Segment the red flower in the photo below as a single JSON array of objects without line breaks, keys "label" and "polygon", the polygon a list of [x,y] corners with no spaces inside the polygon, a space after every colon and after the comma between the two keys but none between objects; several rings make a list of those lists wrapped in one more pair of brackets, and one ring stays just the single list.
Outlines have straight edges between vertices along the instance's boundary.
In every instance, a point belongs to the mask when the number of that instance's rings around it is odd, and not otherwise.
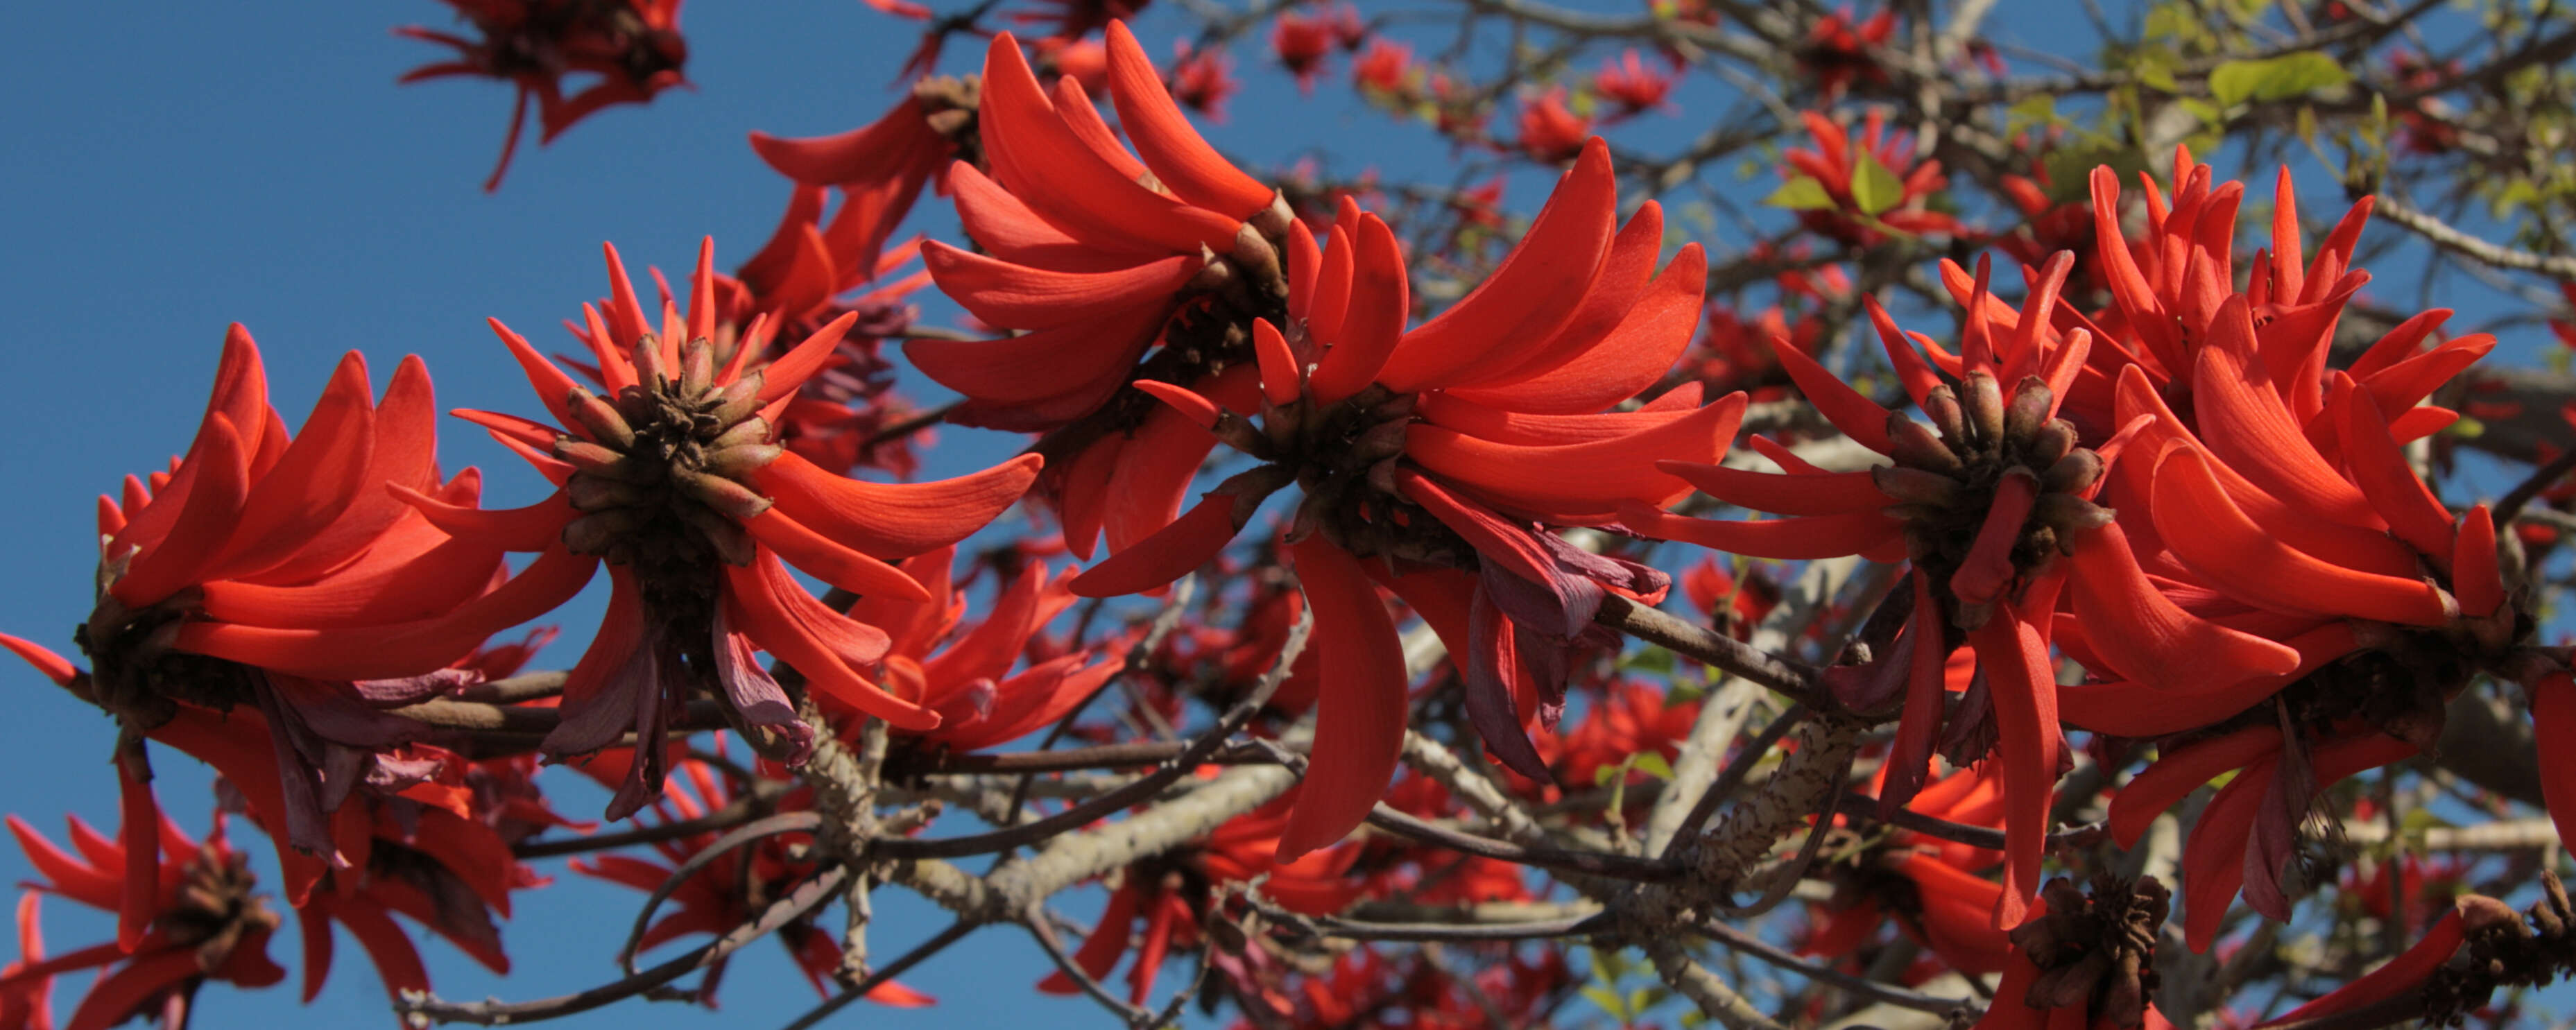
[{"label": "red flower", "polygon": [[2122,788],[2111,803],[2109,823],[2114,839],[2124,848],[2134,847],[2157,817],[2212,778],[2231,770],[2237,773],[2200,814],[2186,843],[2181,867],[2185,895],[2186,941],[2195,953],[2207,951],[2233,899],[2242,888],[2249,906],[2273,919],[2287,920],[2291,906],[2282,886],[2284,867],[2291,861],[2314,795],[2357,773],[2405,759],[2419,752],[2417,745],[2363,728],[2310,744],[2270,726],[2256,726],[2173,750]]},{"label": "red flower", "polygon": [[1364,94],[1383,102],[1403,102],[1419,94],[1422,74],[1415,68],[1411,46],[1398,41],[1381,37],[1370,41],[1368,48],[1353,60],[1352,77],[1354,86]]},{"label": "red flower", "polygon": [[[938,725],[939,715],[881,689],[862,672],[882,658],[891,642],[883,632],[817,603],[786,571],[790,564],[851,593],[929,600],[919,583],[886,563],[955,542],[988,522],[1022,495],[1041,463],[1034,455],[963,478],[920,485],[873,484],[841,478],[774,444],[773,419],[829,356],[854,317],[846,314],[771,363],[746,369],[747,350],[719,367],[713,357],[712,241],[702,245],[686,317],[666,305],[660,335],[653,333],[612,246],[608,258],[614,300],[584,335],[611,399],[593,395],[497,321],[492,326],[519,361],[556,425],[484,413],[467,413],[561,487],[545,502],[504,512],[465,512],[411,492],[405,496],[459,537],[542,554],[519,579],[551,579],[579,587],[605,559],[614,586],[605,623],[565,684],[561,722],[544,743],[550,755],[588,754],[630,731],[655,740],[684,701],[703,694],[721,698],[728,718],[764,756],[800,762],[812,743],[781,687],[754,661],[757,648],[793,666],[814,690],[897,725],[920,731]],[[659,752],[647,751],[608,808],[612,820],[636,811],[660,791]]]},{"label": "red flower", "polygon": [[[45,982],[52,976],[84,969],[102,971],[71,1017],[68,1030],[101,1030],[135,1017],[158,1018],[166,1028],[186,1027],[198,985],[210,979],[246,988],[268,987],[283,980],[286,972],[267,957],[267,945],[280,921],[259,896],[246,857],[230,849],[219,813],[212,834],[200,843],[163,818],[139,835],[120,829],[119,839],[143,841],[143,851],[103,836],[75,816],[68,821],[78,855],[64,852],[12,814],[5,821],[30,861],[47,882],[30,886],[104,911],[117,912],[129,894],[142,894],[152,928],[129,946],[112,941],[41,959],[35,946],[0,979],[0,990],[35,989],[30,1011],[41,1008]],[[35,894],[30,893],[19,907],[21,941],[37,942]]]},{"label": "red flower", "polygon": [[[754,296],[731,321],[762,314],[785,320],[809,319],[833,298],[885,272],[879,257],[886,241],[906,216],[924,185],[943,173],[958,151],[955,137],[971,124],[978,100],[975,85],[955,79],[925,78],[876,122],[833,136],[789,139],[754,131],[749,138],[754,151],[775,170],[811,190],[797,190],[776,234],[739,270],[738,277]],[[820,223],[824,186],[839,189],[844,199],[828,224]]]},{"label": "red flower", "polygon": [[[1554,749],[1558,754],[1550,764],[1561,782],[1580,786],[1596,783],[1602,770],[1615,769],[1634,756],[1659,755],[1668,761],[1675,757],[1698,717],[1699,701],[1673,702],[1664,690],[1645,683],[1613,681],[1594,700],[1582,718]],[[1631,778],[1646,775],[1642,770],[1631,770]]]},{"label": "red flower", "polygon": [[1219,123],[1226,122],[1225,103],[1240,87],[1232,76],[1232,58],[1222,47],[1194,50],[1187,39],[1175,40],[1175,57],[1170,79],[1170,93],[1177,102]]},{"label": "red flower", "polygon": [[[1114,24],[1109,39],[1113,99],[1143,161],[1117,146],[1077,84],[1059,80],[1054,102],[1040,88],[1008,33],[996,38],[988,53],[980,129],[993,178],[960,163],[952,173],[966,230],[985,250],[980,254],[932,242],[924,255],[941,288],[983,323],[1034,331],[995,342],[914,340],[905,351],[925,374],[969,398],[956,422],[1022,430],[1054,428],[1096,409],[1121,387],[1198,279],[1224,277],[1232,266],[1201,259],[1204,252],[1251,255],[1238,240],[1260,241],[1244,222],[1269,207],[1274,193],[1227,164],[1186,124],[1132,34]],[[1068,523],[1067,543],[1080,555],[1090,552],[1079,526]],[[1157,193],[1135,181],[1148,169],[1172,194]]]},{"label": "red flower", "polygon": [[2169,892],[2151,876],[2128,882],[2108,875],[2096,875],[2089,893],[2065,879],[2052,880],[2029,921],[2011,931],[2011,949],[1991,1003],[1976,1027],[1985,1030],[2174,1030],[2149,1000],[2158,984],[2153,952],[2169,908]]},{"label": "red flower", "polygon": [[[883,676],[890,692],[942,717],[936,728],[903,734],[929,746],[961,752],[1005,744],[1054,722],[1121,671],[1122,660],[1087,651],[1052,656],[1040,655],[1039,632],[1075,602],[1065,583],[1071,576],[1050,577],[1043,562],[1032,562],[994,597],[993,608],[979,624],[961,625],[967,606],[964,589],[950,587],[954,547],[927,552],[899,566],[940,601],[925,605],[882,596],[863,598],[848,612],[857,620],[883,628],[892,638]],[[1029,664],[1014,674],[1025,656]]]},{"label": "red flower", "polygon": [[1524,95],[1520,109],[1518,147],[1534,160],[1554,164],[1571,160],[1581,152],[1592,127],[1591,120],[1574,114],[1566,105],[1568,90],[1562,86],[1554,86],[1532,98]]},{"label": "red flower", "polygon": [[1653,110],[1665,111],[1672,110],[1667,98],[1679,76],[1677,72],[1668,73],[1654,71],[1645,67],[1637,50],[1628,47],[1619,59],[1606,61],[1593,80],[1593,92],[1618,104],[1622,116]]},{"label": "red flower", "polygon": [[[474,39],[414,26],[395,29],[396,34],[448,46],[458,51],[454,60],[422,66],[401,77],[402,84],[460,75],[488,77],[512,82],[516,89],[512,118],[498,162],[483,188],[496,191],[519,142],[531,97],[536,101],[543,145],[595,111],[622,103],[647,103],[663,89],[687,84],[682,72],[688,49],[677,24],[683,0],[445,0],[482,38]],[[561,92],[565,75],[594,74],[599,80],[567,99]]]},{"label": "red flower", "polygon": [[[1362,893],[1362,884],[1346,875],[1360,851],[1354,846],[1309,853],[1294,861],[1279,861],[1273,855],[1295,797],[1294,792],[1221,824],[1204,842],[1123,870],[1098,923],[1071,958],[1093,980],[1106,979],[1132,945],[1138,954],[1127,978],[1130,1004],[1145,1005],[1168,954],[1202,945],[1201,930],[1233,889],[1258,882],[1260,894],[1284,909],[1310,915],[1328,915],[1344,909]],[[1071,977],[1057,971],[1040,982],[1038,989],[1047,994],[1073,994],[1080,989]],[[1244,955],[1211,955],[1208,961],[1243,977]]]},{"label": "red flower", "polygon": [[1274,51],[1282,63],[1296,78],[1302,92],[1311,93],[1314,82],[1325,72],[1325,59],[1337,45],[1353,50],[1365,36],[1365,29],[1358,20],[1356,11],[1346,4],[1326,4],[1310,15],[1284,11],[1275,20],[1271,40]]},{"label": "red flower", "polygon": [[1889,80],[1887,71],[1869,51],[1889,44],[1896,26],[1896,12],[1893,6],[1881,10],[1864,21],[1854,23],[1851,7],[1847,4],[1834,13],[1818,17],[1797,57],[1801,69],[1816,80],[1819,92],[1828,100],[1839,99],[1856,81],[1884,87]]},{"label": "red flower", "polygon": [[[1842,382],[1784,340],[1773,347],[1784,367],[1819,411],[1853,440],[1895,463],[1865,471],[1828,474],[1780,446],[1759,448],[1788,471],[1777,475],[1675,461],[1658,463],[1722,502],[1795,517],[1765,521],[1717,522],[1670,515],[1640,503],[1622,506],[1623,523],[1634,532],[1756,557],[1807,559],[1849,554],[1913,562],[1914,605],[1905,634],[1872,674],[1860,674],[1846,702],[1863,709],[1904,701],[1885,804],[1902,804],[1919,784],[1937,739],[1959,764],[1984,757],[1990,742],[2006,768],[2009,856],[1997,926],[2015,925],[2036,888],[2050,792],[2062,753],[2050,646],[2061,592],[2083,626],[2121,627],[2093,638],[2134,679],[2181,687],[2216,676],[2289,672],[2296,659],[2289,649],[2194,616],[2163,596],[2140,570],[2110,512],[2094,505],[2106,458],[2076,445],[2075,427],[2054,414],[2090,346],[2090,334],[2042,332],[2072,259],[2062,254],[2043,273],[2008,334],[1972,316],[1961,346],[1962,377],[1957,389],[1943,382],[1909,340],[1873,301],[1865,301],[1898,377],[1933,427],[1889,411]],[[1961,708],[1971,721],[1944,731],[1945,662],[1964,637],[1984,673],[1985,697]],[[1982,275],[1967,310],[1989,311]]]},{"label": "red flower", "polygon": [[1781,155],[1790,167],[1782,176],[1793,184],[1802,181],[1815,182],[1830,206],[1801,201],[1797,217],[1806,228],[1852,247],[1870,247],[1884,241],[1891,232],[1908,235],[1957,235],[1963,229],[1953,216],[1927,208],[1930,198],[1947,187],[1939,161],[1915,162],[1911,134],[1887,132],[1884,111],[1872,108],[1866,116],[1857,146],[1846,130],[1819,112],[1803,112],[1801,117],[1817,149],[1789,148]]},{"label": "red flower", "polygon": [[[1700,408],[1697,388],[1678,389],[1634,412],[1597,413],[1654,383],[1686,343],[1697,318],[1703,257],[1687,246],[1659,277],[1652,272],[1661,237],[1661,209],[1650,202],[1616,233],[1615,190],[1605,144],[1591,142],[1514,253],[1478,290],[1410,333],[1404,260],[1386,224],[1349,203],[1320,255],[1301,232],[1290,237],[1289,333],[1254,322],[1256,364],[1201,381],[1196,391],[1144,382],[1180,421],[1165,454],[1177,470],[1160,525],[1074,581],[1076,593],[1104,597],[1157,588],[1209,560],[1244,526],[1264,498],[1291,482],[1309,483],[1286,548],[1313,609],[1322,688],[1313,760],[1281,853],[1290,857],[1341,838],[1383,793],[1400,744],[1406,681],[1394,624],[1376,592],[1382,584],[1418,609],[1466,663],[1470,715],[1500,759],[1529,777],[1547,776],[1518,719],[1561,698],[1569,651],[1598,631],[1590,622],[1606,590],[1659,599],[1666,578],[1642,566],[1577,550],[1539,525],[1605,525],[1623,505],[1676,502],[1688,486],[1653,467],[1655,455],[1691,454],[1712,462],[1724,451],[1744,407],[1740,394]],[[1179,492],[1219,438],[1266,463],[1222,483],[1186,513],[1178,513]]]},{"label": "red flower", "polygon": [[1039,7],[1010,13],[1012,22],[1024,25],[1041,25],[1052,22],[1055,28],[1048,35],[1055,38],[1073,39],[1083,37],[1112,23],[1133,20],[1151,0],[1035,0]]},{"label": "red flower", "polygon": [[[696,872],[668,892],[666,912],[644,929],[636,950],[642,952],[693,934],[723,936],[756,919],[765,906],[813,877],[813,863],[789,858],[811,845],[811,834],[777,834],[747,846],[738,847],[701,862]],[[571,862],[579,873],[649,893],[660,891],[680,869],[718,841],[722,834],[710,831],[656,841],[652,846],[662,862],[611,853]],[[700,818],[739,802],[735,791],[728,788],[707,762],[685,761],[677,769],[688,788],[667,792],[655,806],[663,826]],[[829,997],[843,956],[838,936],[816,927],[809,918],[780,926],[775,932],[793,962],[820,996]],[[936,1003],[932,997],[890,980],[870,990],[866,1000],[894,1007],[922,1007]],[[810,791],[799,791],[780,801],[792,811],[811,805]],[[716,978],[708,978],[695,1000],[714,1009]]]},{"label": "red flower", "polygon": [[1038,71],[1048,75],[1069,77],[1091,93],[1099,93],[1107,90],[1107,53],[1104,45],[1096,40],[1049,37],[1035,40],[1032,44]]},{"label": "red flower", "polygon": [[[2147,232],[2135,242],[2122,237],[2117,176],[2106,168],[2095,170],[2090,181],[2101,268],[2115,304],[2091,323],[2096,339],[2119,345],[2097,348],[2078,387],[2071,416],[2092,440],[2114,431],[2113,386],[2133,366],[2193,430],[2222,445],[2223,428],[2202,425],[2194,410],[2201,351],[2231,327],[2213,325],[2236,282],[2233,230],[2244,187],[2214,181],[2212,171],[2178,147],[2170,197],[2145,178]],[[2354,204],[2306,261],[2292,182],[2285,168],[2277,180],[2270,249],[2259,252],[2242,297],[2253,326],[2251,348],[2266,356],[2260,379],[2303,424],[2324,409],[2331,336],[2345,305],[2370,277],[2349,265],[2373,202],[2367,197]],[[2452,313],[2436,308],[2403,321],[2343,371],[2371,394],[2401,443],[2432,434],[2450,423],[2457,415],[2418,402],[2495,346],[2493,336],[2468,335],[2416,353]],[[1964,293],[1968,278],[1956,269],[1945,269],[1944,279],[1956,296]]]}]

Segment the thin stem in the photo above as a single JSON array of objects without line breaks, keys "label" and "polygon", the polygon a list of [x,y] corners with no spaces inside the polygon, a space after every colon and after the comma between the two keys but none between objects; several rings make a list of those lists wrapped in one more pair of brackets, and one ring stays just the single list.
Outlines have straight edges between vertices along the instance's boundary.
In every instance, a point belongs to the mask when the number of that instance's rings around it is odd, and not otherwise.
[{"label": "thin stem", "polygon": [[1641,605],[1614,594],[1605,598],[1593,621],[1744,678],[1823,712],[1839,708],[1818,683],[1815,670],[1803,663],[1773,655],[1651,607]]},{"label": "thin stem", "polygon": [[1433,824],[1379,803],[1366,818],[1370,824],[1417,841],[1472,855],[1552,870],[1644,882],[1666,881],[1679,877],[1684,869],[1673,863],[1618,854],[1527,846],[1464,833]]}]

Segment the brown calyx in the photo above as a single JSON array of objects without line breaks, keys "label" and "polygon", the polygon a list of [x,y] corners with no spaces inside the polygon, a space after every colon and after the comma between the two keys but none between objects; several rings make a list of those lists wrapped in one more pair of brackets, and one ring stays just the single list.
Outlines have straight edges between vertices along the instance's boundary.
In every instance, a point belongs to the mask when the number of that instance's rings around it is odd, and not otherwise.
[{"label": "brown calyx", "polygon": [[2093,1020],[2124,1028],[2140,1027],[2159,980],[2154,965],[2155,940],[2169,913],[2170,892],[2152,876],[2129,881],[2105,873],[2091,879],[2089,894],[2064,877],[2050,881],[2041,891],[2048,912],[2008,932],[2009,940],[2040,970],[2022,1001],[2033,1010],[2085,1005]]},{"label": "brown calyx", "polygon": [[2077,429],[2066,419],[2049,417],[2054,395],[2043,380],[2025,376],[2007,400],[1993,374],[1974,370],[1955,388],[1945,384],[1930,391],[1921,406],[1933,423],[1929,428],[1895,412],[1887,422],[1894,464],[1872,470],[1877,488],[1897,500],[1883,512],[1904,522],[1909,556],[1939,589],[1954,626],[1967,630],[1983,625],[1991,610],[1991,600],[1960,596],[1952,580],[1977,554],[1980,538],[2008,478],[2027,477],[2035,498],[2009,546],[2010,575],[1999,597],[2011,598],[2060,555],[2071,552],[2074,533],[2108,523],[2113,514],[2080,496],[2100,478],[2105,464],[2096,452],[2076,446]]},{"label": "brown calyx", "polygon": [[2542,870],[2543,896],[2520,917],[2501,901],[2480,895],[2465,895],[2456,902],[2466,940],[2464,947],[2430,977],[2421,989],[2424,1000],[2424,1026],[2456,1025],[2485,1004],[2495,988],[2507,986],[2542,987],[2576,970],[2576,910],[2555,871]]},{"label": "brown calyx", "polygon": [[275,931],[281,920],[254,892],[257,883],[245,856],[221,849],[209,839],[187,866],[170,907],[157,916],[156,925],[174,945],[195,948],[199,971],[210,974],[222,968],[246,937]]},{"label": "brown calyx", "polygon": [[[172,650],[182,624],[199,606],[203,593],[192,586],[141,610],[131,609],[103,590],[90,618],[73,631],[74,644],[92,661],[90,699],[138,733],[153,730],[175,716],[179,701],[224,712],[254,697],[256,671],[229,661]],[[102,570],[102,582],[111,582],[118,570]]]},{"label": "brown calyx", "polygon": [[757,416],[765,376],[756,370],[723,387],[716,386],[712,343],[701,337],[680,348],[680,369],[665,370],[656,338],[647,333],[632,350],[639,384],[622,388],[612,402],[574,386],[565,405],[583,435],[558,436],[552,452],[575,468],[565,487],[571,505],[585,514],[566,525],[562,539],[574,553],[594,555],[631,569],[651,625],[696,658],[710,637],[720,565],[749,566],[757,550],[742,522],[764,513],[773,503],[749,485],[748,475],[779,457],[768,421]]}]

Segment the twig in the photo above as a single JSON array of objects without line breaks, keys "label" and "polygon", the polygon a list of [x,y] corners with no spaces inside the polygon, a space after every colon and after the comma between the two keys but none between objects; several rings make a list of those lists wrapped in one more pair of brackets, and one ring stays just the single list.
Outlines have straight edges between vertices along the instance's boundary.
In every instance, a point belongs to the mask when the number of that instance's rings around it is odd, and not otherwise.
[{"label": "twig", "polygon": [[1567,850],[1523,845],[1481,837],[1441,827],[1379,803],[1366,819],[1370,824],[1417,841],[1468,854],[1552,870],[1634,881],[1657,882],[1677,878],[1684,870],[1672,863],[1612,853]]},{"label": "twig", "polygon": [[1754,1008],[1741,995],[1711,972],[1695,962],[1679,943],[1667,937],[1649,937],[1641,943],[1659,974],[1666,983],[1694,1003],[1703,1012],[1732,1030],[1787,1030],[1783,1026]]},{"label": "twig", "polygon": [[1494,923],[1379,923],[1331,918],[1311,920],[1318,931],[1328,936],[1352,940],[1443,942],[1521,941],[1585,935],[1606,928],[1603,916],[1596,915],[1530,922]]},{"label": "twig", "polygon": [[1960,1011],[1972,1004],[1966,999],[1942,998],[1894,987],[1802,959],[1792,953],[1714,920],[1707,920],[1697,928],[1699,932],[1723,946],[1757,960],[1862,997],[1920,1011],[1946,1014]]},{"label": "twig", "polygon": [[395,1002],[398,1013],[435,1022],[460,1022],[490,1025],[530,1022],[577,1014],[642,994],[721,959],[753,941],[811,912],[832,899],[849,872],[837,866],[825,870],[770,906],[757,920],[743,925],[715,941],[645,971],[608,984],[572,994],[527,1002],[505,1003],[496,1000],[468,1003],[447,1002],[427,993],[407,991]]},{"label": "twig", "polygon": [[587,853],[681,838],[736,826],[756,816],[761,809],[740,801],[697,818],[641,827],[621,832],[580,837],[522,842],[512,846],[512,854],[519,859],[534,859]]},{"label": "twig", "polygon": [[717,859],[742,847],[780,834],[811,831],[821,826],[822,816],[820,812],[802,811],[768,816],[733,830],[681,862],[649,896],[633,921],[629,934],[617,953],[616,959],[621,970],[631,975],[635,972],[634,959],[661,903]]},{"label": "twig", "polygon": [[807,1030],[852,1003],[965,937],[982,924],[962,918],[931,938],[904,953],[786,1026],[783,1030]]},{"label": "twig", "polygon": [[1817,682],[1815,669],[1804,664],[1764,652],[1707,628],[1697,626],[1655,608],[1644,606],[1614,594],[1606,596],[1594,621],[1759,684],[1819,711],[1835,711],[1839,707]]}]

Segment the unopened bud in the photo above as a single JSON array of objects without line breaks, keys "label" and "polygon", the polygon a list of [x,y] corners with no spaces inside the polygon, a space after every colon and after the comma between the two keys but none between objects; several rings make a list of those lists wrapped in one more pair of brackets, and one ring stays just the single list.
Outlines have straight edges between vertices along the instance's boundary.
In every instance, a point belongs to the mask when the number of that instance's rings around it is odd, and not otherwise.
[{"label": "unopened bud", "polygon": [[757,557],[756,545],[746,529],[737,522],[701,505],[683,502],[672,506],[684,522],[700,532],[724,562],[735,567],[748,567]]},{"label": "unopened bud", "polygon": [[1900,465],[1946,474],[1954,474],[1963,470],[1964,466],[1957,454],[1928,428],[1907,418],[1901,413],[1891,413],[1885,428],[1891,442],[1891,457]]},{"label": "unopened bud", "polygon": [[658,337],[648,332],[637,341],[633,349],[633,361],[639,384],[647,391],[659,390],[668,380],[668,371],[664,363]]},{"label": "unopened bud", "polygon": [[737,477],[766,466],[777,459],[783,452],[782,448],[773,444],[745,444],[714,449],[707,452],[701,469],[710,476]]},{"label": "unopened bud", "polygon": [[2005,412],[2004,439],[2019,441],[2027,440],[2050,416],[2054,401],[2053,394],[2045,381],[2035,376],[2027,376],[2017,385]]},{"label": "unopened bud", "polygon": [[2004,401],[1999,383],[1991,373],[1980,370],[1969,372],[1963,379],[1962,405],[1979,444],[1991,447],[2002,438],[2005,424]]},{"label": "unopened bud", "polygon": [[682,369],[680,391],[682,397],[694,399],[710,388],[714,374],[713,342],[705,338],[698,338],[684,343],[681,355]]},{"label": "unopened bud", "polygon": [[735,480],[693,471],[675,470],[672,482],[684,495],[697,500],[725,516],[739,520],[746,520],[762,514],[772,506],[772,501]]},{"label": "unopened bud", "polygon": [[2096,451],[2088,449],[2077,449],[2068,453],[2051,465],[2041,479],[2042,490],[2053,493],[2080,493],[2097,481],[2104,471],[2104,463]]},{"label": "unopened bud", "polygon": [[657,469],[616,450],[568,436],[558,436],[552,448],[553,454],[580,472],[628,483],[643,484],[651,482],[655,478]]},{"label": "unopened bud", "polygon": [[2052,465],[2074,449],[2078,441],[2078,432],[2070,421],[2060,418],[2046,421],[2026,439],[2023,459],[2032,466],[2045,468]]},{"label": "unopened bud", "polygon": [[765,370],[755,370],[744,375],[715,395],[709,415],[719,425],[737,425],[757,412],[761,406],[759,396],[765,384]]},{"label": "unopened bud", "polygon": [[1960,488],[1958,480],[1938,473],[1901,466],[1882,466],[1870,470],[1874,484],[1879,491],[1902,503],[1932,506],[1936,509],[1945,509],[1956,501]]},{"label": "unopened bud", "polygon": [[1964,412],[1953,389],[1946,384],[1930,389],[1919,406],[1944,438],[1964,445],[1969,442]]},{"label": "unopened bud", "polygon": [[573,386],[567,395],[566,408],[573,420],[595,440],[617,450],[630,450],[634,441],[634,434],[630,423],[621,415],[616,407],[581,386]]},{"label": "unopened bud", "polygon": [[604,477],[575,474],[566,484],[566,493],[569,501],[575,509],[587,512],[594,512],[634,506],[643,502],[648,495],[633,485]]}]

